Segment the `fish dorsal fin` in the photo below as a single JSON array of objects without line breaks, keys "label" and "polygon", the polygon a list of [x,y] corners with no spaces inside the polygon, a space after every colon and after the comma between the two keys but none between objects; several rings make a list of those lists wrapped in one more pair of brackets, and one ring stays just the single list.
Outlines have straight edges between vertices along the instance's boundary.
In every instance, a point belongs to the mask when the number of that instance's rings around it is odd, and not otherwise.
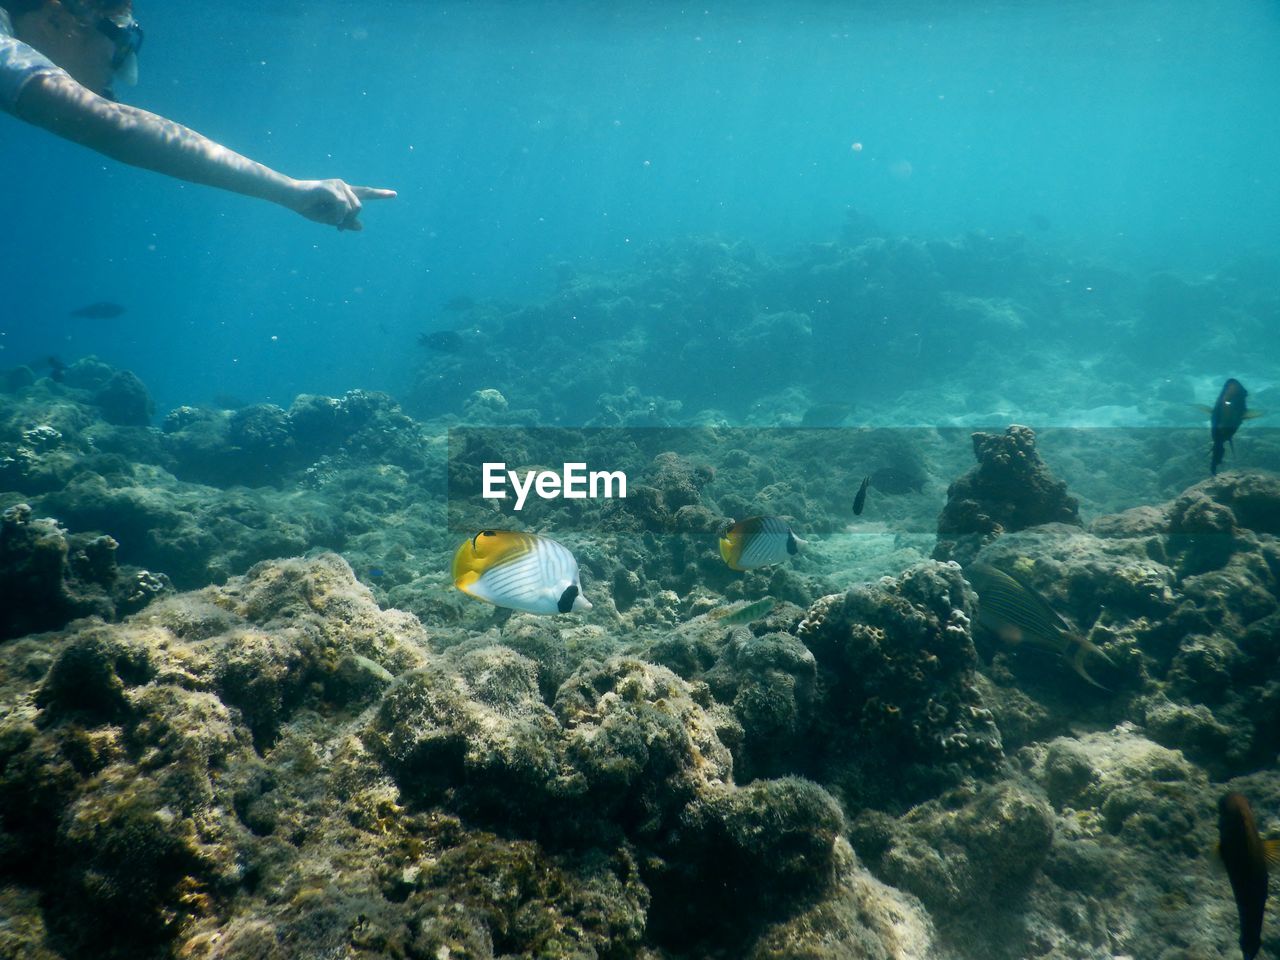
[{"label": "fish dorsal fin", "polygon": [[1263,841],[1264,855],[1268,864],[1273,866],[1280,865],[1280,839],[1267,839]]}]

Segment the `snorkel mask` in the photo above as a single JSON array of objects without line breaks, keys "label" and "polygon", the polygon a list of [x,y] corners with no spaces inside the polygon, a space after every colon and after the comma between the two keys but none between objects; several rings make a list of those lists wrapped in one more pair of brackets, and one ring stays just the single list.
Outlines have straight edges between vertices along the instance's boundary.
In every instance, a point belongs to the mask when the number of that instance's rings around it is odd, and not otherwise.
[{"label": "snorkel mask", "polygon": [[111,17],[101,17],[96,24],[97,30],[110,39],[115,46],[112,65],[116,81],[127,86],[135,86],[138,79],[138,54],[141,49],[144,37],[143,30],[131,14],[126,13]]}]

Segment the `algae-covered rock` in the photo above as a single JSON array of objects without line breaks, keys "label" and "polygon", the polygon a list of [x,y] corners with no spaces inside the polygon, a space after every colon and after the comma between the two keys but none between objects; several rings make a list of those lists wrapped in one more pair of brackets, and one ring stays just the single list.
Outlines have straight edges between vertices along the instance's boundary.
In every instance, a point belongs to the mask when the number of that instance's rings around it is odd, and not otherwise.
[{"label": "algae-covered rock", "polygon": [[732,758],[718,737],[716,720],[694,700],[689,686],[668,670],[632,658],[616,657],[601,663],[587,663],[559,689],[553,709],[565,732],[563,750],[569,775],[563,789],[578,802],[597,812],[605,822],[619,824],[631,835],[657,844],[673,829],[689,804],[712,789],[732,782]]},{"label": "algae-covered rock", "polygon": [[886,848],[878,855],[878,871],[887,881],[917,895],[932,910],[940,913],[969,911],[1017,894],[1042,865],[1053,842],[1054,826],[1050,808],[1040,797],[1007,783],[978,790],[958,790],[915,808],[896,823]]},{"label": "algae-covered rock", "polygon": [[139,610],[169,587],[166,578],[141,570],[118,567],[115,557],[118,545],[110,536],[69,533],[52,519],[33,517],[31,507],[20,503],[6,510],[0,520],[0,640],[61,627],[77,617],[95,616],[107,620]]},{"label": "algae-covered rock", "polygon": [[744,626],[733,630],[715,665],[705,675],[716,698],[730,705],[743,730],[744,741],[734,753],[736,775],[743,781],[762,776],[775,776],[796,769],[797,755],[815,720],[815,706],[819,697],[817,662],[812,652],[797,638],[787,633],[767,632],[758,637]]},{"label": "algae-covered rock", "polygon": [[861,865],[844,839],[838,840],[834,847],[836,882],[829,894],[794,917],[771,926],[748,953],[748,960],[788,960],[798,957],[820,960],[930,960],[943,956],[929,914],[914,896],[881,882]]},{"label": "algae-covered rock", "polygon": [[835,843],[843,827],[843,814],[833,798],[818,785],[796,778],[757,781],[741,789],[722,787],[707,791],[687,808],[663,865],[649,878],[655,899],[649,921],[656,936],[678,949],[715,942],[747,943],[761,922],[777,921],[830,891],[835,877]]},{"label": "algae-covered rock", "polygon": [[101,411],[104,420],[111,424],[127,426],[147,426],[154,415],[154,404],[146,387],[136,375],[128,371],[120,371],[113,374],[95,394],[94,401]]},{"label": "algae-covered rock", "polygon": [[853,802],[873,803],[873,798],[903,803],[935,791],[961,775],[991,771],[1003,758],[1000,733],[975,684],[976,655],[970,630],[974,602],[957,565],[929,561],[891,578],[817,601],[797,628],[797,635],[815,655],[824,692],[816,738],[827,755],[820,763],[829,778],[839,780]]},{"label": "algae-covered rock", "polygon": [[938,545],[934,552],[935,559],[956,559],[966,564],[981,546],[989,543],[1001,534],[1047,523],[1080,524],[1077,499],[1067,494],[1066,483],[1053,476],[1037,451],[1035,433],[1028,427],[1013,424],[1003,435],[975,433],[972,438],[977,466],[950,485],[947,504],[938,519]]},{"label": "algae-covered rock", "polygon": [[[1055,839],[1039,875],[1022,902],[1028,950],[1036,942],[1081,956],[1127,954],[1142,957],[1157,944],[1177,945],[1185,956],[1233,956],[1238,929],[1229,886],[1209,854],[1216,839],[1216,801],[1228,785],[1214,786],[1180,753],[1155,744],[1129,723],[1109,730],[1058,739],[1025,750],[1023,759],[1032,779],[1044,787],[1055,810]],[[1269,793],[1253,785],[1242,787],[1261,799]],[[1004,956],[1018,956],[1014,943]]]},{"label": "algae-covered rock", "polygon": [[627,494],[642,529],[671,532],[709,532],[715,516],[701,505],[701,490],[714,478],[714,472],[709,467],[692,464],[675,453],[667,452],[656,456],[645,473]]},{"label": "algae-covered rock", "polygon": [[[494,819],[509,814],[528,821],[544,815],[557,772],[556,744],[559,728],[550,709],[539,699],[534,664],[512,651],[496,647],[475,651],[465,658],[459,673],[435,663],[403,677],[384,697],[369,735],[370,745],[386,756],[405,795],[421,803],[444,802],[457,809]],[[512,797],[521,798],[513,809]]]},{"label": "algae-covered rock", "polygon": [[[382,614],[339,559],[281,565],[292,590],[269,585],[275,568],[263,567],[255,579],[201,595],[164,598],[139,616],[116,626],[89,622],[64,634],[46,634],[39,656],[26,640],[3,647],[7,710],[0,718],[0,862],[42,895],[49,938],[73,955],[140,957],[164,955],[172,944],[209,923],[228,919],[224,897],[272,860],[270,819],[248,816],[253,805],[243,787],[261,777],[259,753],[283,739],[262,736],[264,722],[273,731],[344,704],[326,703],[324,678],[347,656],[375,654],[392,665],[417,662],[422,653],[398,634],[403,615]],[[325,767],[283,760],[297,741],[284,736],[275,775],[276,791],[309,793],[300,781],[322,777]],[[305,616],[292,617],[292,628],[270,627],[301,598],[328,630],[310,630]],[[246,593],[259,599],[254,621],[229,612]],[[276,804],[275,824],[287,822],[293,801]],[[314,809],[313,830],[323,830],[324,814]],[[265,833],[258,839],[241,815]]]},{"label": "algae-covered rock", "polygon": [[[648,854],[641,872],[652,900],[647,929],[656,938],[676,944],[748,941],[762,921],[775,919],[830,887],[832,848],[842,826],[841,812],[829,795],[815,784],[796,779],[760,780],[740,789],[731,784],[732,759],[717,735],[724,725],[694,699],[695,691],[669,671],[625,656],[585,664],[561,686],[551,709],[541,703],[535,665],[509,649],[483,647],[460,656],[454,669],[440,663],[404,676],[388,691],[367,735],[368,744],[384,756],[407,797],[420,804],[440,804],[553,844],[633,844]],[[728,922],[746,909],[752,923]]]},{"label": "algae-covered rock", "polygon": [[[936,925],[937,955],[1015,960],[1031,956],[1077,957],[1146,956],[1154,945],[1180,944],[1190,955],[1228,957],[1235,938],[1234,908],[1228,886],[1207,855],[1216,832],[1213,811],[1218,793],[1182,755],[1147,740],[1130,724],[1109,730],[1037,743],[1022,750],[1005,781],[988,785],[964,785],[897,817],[865,810],[850,827],[852,844],[879,878],[921,898]],[[1255,784],[1245,788],[1263,799],[1272,796],[1272,788]]]}]

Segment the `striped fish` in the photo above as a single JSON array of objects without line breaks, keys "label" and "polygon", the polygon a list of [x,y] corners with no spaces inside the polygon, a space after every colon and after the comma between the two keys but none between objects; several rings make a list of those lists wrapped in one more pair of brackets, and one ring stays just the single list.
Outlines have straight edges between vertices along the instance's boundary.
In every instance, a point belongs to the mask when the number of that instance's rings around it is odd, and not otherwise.
[{"label": "striped fish", "polygon": [[751,623],[764,617],[773,609],[775,602],[773,598],[767,597],[760,600],[737,607],[723,607],[711,611],[708,616],[712,619],[719,620],[724,624],[734,626]]},{"label": "striped fish", "polygon": [[539,535],[512,531],[483,530],[460,545],[453,558],[452,571],[455,586],[466,594],[505,608],[542,615],[590,610],[592,605],[582,594],[579,568],[573,553],[556,541]]},{"label": "striped fish", "polygon": [[784,520],[775,516],[755,516],[737,522],[720,537],[719,544],[721,556],[729,567],[735,570],[744,571],[782,562],[798,553],[799,547],[804,541],[799,539]]},{"label": "striped fish", "polygon": [[982,562],[971,565],[965,575],[979,596],[978,624],[1009,645],[1028,644],[1070,658],[1074,670],[1087,682],[1100,689],[1107,689],[1090,677],[1083,664],[1088,653],[1094,653],[1110,665],[1115,665],[1100,649],[1076,632],[1067,621],[1056,612],[1039,592],[1011,575],[988,564]]}]

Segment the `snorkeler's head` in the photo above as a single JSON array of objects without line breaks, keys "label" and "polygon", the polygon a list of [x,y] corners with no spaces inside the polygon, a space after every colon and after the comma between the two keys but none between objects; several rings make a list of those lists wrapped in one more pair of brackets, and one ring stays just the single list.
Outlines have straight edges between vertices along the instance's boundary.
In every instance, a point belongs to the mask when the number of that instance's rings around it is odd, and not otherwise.
[{"label": "snorkeler's head", "polygon": [[142,43],[142,31],[132,16],[130,0],[0,0],[0,7],[8,12],[17,37],[34,47],[62,67],[84,86],[106,96],[111,96],[113,80],[132,86],[137,80],[137,55]]}]

